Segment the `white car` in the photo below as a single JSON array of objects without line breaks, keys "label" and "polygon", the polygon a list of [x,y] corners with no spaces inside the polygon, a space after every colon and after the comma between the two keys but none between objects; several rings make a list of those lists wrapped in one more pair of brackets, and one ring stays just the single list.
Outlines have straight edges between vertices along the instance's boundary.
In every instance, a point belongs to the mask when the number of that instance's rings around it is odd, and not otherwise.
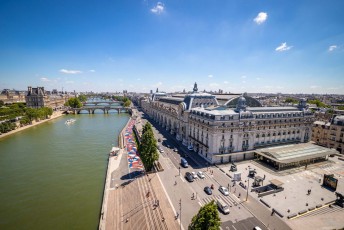
[{"label": "white car", "polygon": [[158,150],[161,152],[159,153],[164,153],[164,150],[162,149]]},{"label": "white car", "polygon": [[197,175],[198,175],[199,178],[204,179],[205,177],[205,176],[202,171],[198,171]]},{"label": "white car", "polygon": [[188,145],[188,150],[191,150],[189,151],[193,150],[193,146],[191,144],[189,147]]},{"label": "white car", "polygon": [[193,178],[196,179],[197,177],[196,173],[195,172],[191,172]]},{"label": "white car", "polygon": [[221,186],[220,185],[219,190],[223,195],[228,196],[229,194],[229,192],[227,188],[223,186]]}]

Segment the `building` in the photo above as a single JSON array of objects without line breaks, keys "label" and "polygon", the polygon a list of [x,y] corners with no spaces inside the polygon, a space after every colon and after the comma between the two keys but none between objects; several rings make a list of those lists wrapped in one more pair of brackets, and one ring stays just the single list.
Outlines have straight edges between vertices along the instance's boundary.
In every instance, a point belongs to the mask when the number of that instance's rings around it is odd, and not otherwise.
[{"label": "building", "polygon": [[332,118],[330,122],[320,121],[315,121],[312,128],[313,132],[312,139],[316,144],[330,148],[336,149],[339,153],[344,154],[344,117],[343,115],[339,115]]},{"label": "building", "polygon": [[64,105],[67,100],[68,100],[69,96],[65,94],[55,95],[47,95],[47,94],[43,87],[31,88],[33,87],[29,86],[28,91],[25,97],[26,105],[27,107],[31,108],[35,108],[50,107],[54,110],[61,109]]},{"label": "building", "polygon": [[[227,102],[219,103],[217,96],[207,93],[199,93],[196,82],[192,93],[176,97],[158,94],[154,94],[144,101],[141,101],[141,107],[147,114],[173,135],[176,139],[211,163],[221,163],[237,161],[252,158],[254,157],[254,150],[265,147],[291,143],[304,143],[310,140],[314,119],[314,115],[308,108],[305,99],[301,99],[298,106],[280,107],[261,107],[261,104],[255,99],[246,95],[236,95],[229,98]],[[223,98],[223,95],[218,96]]]}]

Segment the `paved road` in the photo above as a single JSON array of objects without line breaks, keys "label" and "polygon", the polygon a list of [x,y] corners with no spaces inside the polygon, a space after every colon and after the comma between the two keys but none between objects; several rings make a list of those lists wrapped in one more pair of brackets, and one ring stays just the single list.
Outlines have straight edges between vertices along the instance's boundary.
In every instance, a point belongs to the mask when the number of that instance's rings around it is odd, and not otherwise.
[{"label": "paved road", "polygon": [[[176,211],[180,213],[179,208],[179,201],[182,200],[182,223],[184,228],[186,230],[192,218],[198,211],[200,207],[214,199],[222,198],[229,206],[231,213],[227,215],[220,214],[222,222],[221,229],[253,229],[254,226],[259,226],[263,229],[268,229],[241,204],[239,199],[231,194],[230,196],[225,196],[218,191],[219,184],[227,187],[229,183],[229,178],[225,176],[215,167],[207,167],[207,162],[196,153],[189,150],[179,142],[178,142],[165,130],[153,121],[143,115],[143,120],[149,120],[153,127],[153,131],[157,139],[161,139],[162,141],[158,142],[164,151],[160,156],[160,161],[166,171],[159,173],[159,175]],[[203,171],[205,175],[205,179],[196,178],[194,182],[190,183],[185,180],[184,176],[187,171],[192,172]],[[213,184],[214,186],[213,195],[209,196],[203,190],[205,186],[209,186]],[[185,155],[190,167],[185,169],[185,168],[180,167],[180,158],[185,157]],[[179,151],[177,152],[172,151],[176,147]],[[192,199],[193,193],[195,198]],[[177,181],[177,185],[173,184]]]}]

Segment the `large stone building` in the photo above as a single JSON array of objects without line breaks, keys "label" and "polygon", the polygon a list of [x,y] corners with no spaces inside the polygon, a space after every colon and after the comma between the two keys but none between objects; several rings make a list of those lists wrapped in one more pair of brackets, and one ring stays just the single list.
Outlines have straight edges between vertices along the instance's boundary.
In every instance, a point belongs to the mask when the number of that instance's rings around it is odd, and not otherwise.
[{"label": "large stone building", "polygon": [[166,96],[161,93],[157,94],[152,94],[147,100],[141,100],[141,107],[145,112],[173,135],[186,146],[194,151],[211,163],[219,163],[230,162],[252,158],[254,155],[253,150],[265,147],[290,143],[302,143],[310,140],[314,115],[308,108],[305,99],[301,99],[299,105],[294,107],[261,107],[260,103],[253,98],[246,95],[236,95],[229,98],[227,102],[220,103],[215,95],[207,93],[199,93],[196,82],[192,93],[184,95],[184,98],[180,97]]},{"label": "large stone building", "polygon": [[338,115],[340,116],[335,116],[330,122],[320,121],[318,121],[314,122],[313,126],[313,130],[312,141],[313,141],[319,145],[325,146],[326,147],[335,149],[342,154],[344,154],[344,116],[342,115]]},{"label": "large stone building", "polygon": [[64,106],[65,102],[68,100],[69,96],[64,94],[58,95],[47,95],[47,94],[43,87],[31,88],[33,87],[29,86],[28,91],[25,97],[26,105],[27,107],[32,108],[50,107],[55,110],[60,109]]}]

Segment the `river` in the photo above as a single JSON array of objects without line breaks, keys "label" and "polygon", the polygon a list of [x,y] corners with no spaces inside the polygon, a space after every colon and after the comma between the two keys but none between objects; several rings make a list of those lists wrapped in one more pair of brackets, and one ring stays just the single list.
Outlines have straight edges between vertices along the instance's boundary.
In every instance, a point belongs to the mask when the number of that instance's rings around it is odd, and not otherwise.
[{"label": "river", "polygon": [[[98,114],[92,114],[68,115],[39,125],[0,139],[0,229],[4,230],[11,229],[96,229],[98,225],[105,176],[107,164],[107,157],[111,147],[118,144],[118,135],[129,119],[129,115],[125,113],[103,114],[100,110]],[[71,118],[77,119],[74,124],[66,125],[65,121]]]}]

